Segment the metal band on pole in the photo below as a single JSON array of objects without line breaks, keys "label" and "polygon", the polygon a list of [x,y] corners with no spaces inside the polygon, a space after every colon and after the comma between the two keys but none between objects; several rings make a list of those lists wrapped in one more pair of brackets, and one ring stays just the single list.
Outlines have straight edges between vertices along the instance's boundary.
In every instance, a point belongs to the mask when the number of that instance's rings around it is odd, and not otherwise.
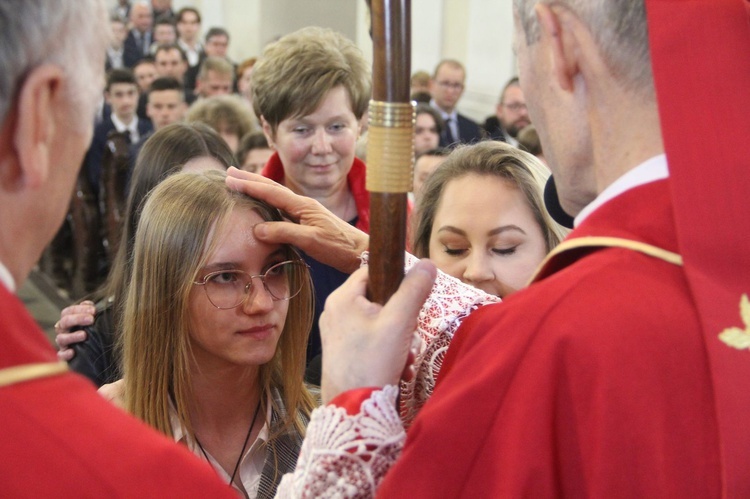
[{"label": "metal band on pole", "polygon": [[371,0],[372,33],[374,52],[373,61],[373,94],[370,109],[370,123],[367,153],[367,187],[370,192],[370,245],[368,294],[371,300],[384,304],[397,289],[403,277],[404,253],[406,247],[408,192],[412,189],[413,129],[414,112],[410,99],[410,0]]}]

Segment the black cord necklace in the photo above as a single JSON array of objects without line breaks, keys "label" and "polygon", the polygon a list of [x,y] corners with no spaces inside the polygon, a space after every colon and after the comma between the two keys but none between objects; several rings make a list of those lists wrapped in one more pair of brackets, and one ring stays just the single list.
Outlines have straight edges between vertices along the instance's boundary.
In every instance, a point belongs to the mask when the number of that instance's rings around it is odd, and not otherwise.
[{"label": "black cord necklace", "polygon": [[[234,482],[237,473],[243,456],[245,452],[251,433],[257,419],[261,405],[260,399],[255,411],[254,415],[243,444],[240,454],[236,463],[228,484],[231,487]],[[210,460],[205,450],[196,435],[195,440],[204,456],[206,460],[210,463]]]}]

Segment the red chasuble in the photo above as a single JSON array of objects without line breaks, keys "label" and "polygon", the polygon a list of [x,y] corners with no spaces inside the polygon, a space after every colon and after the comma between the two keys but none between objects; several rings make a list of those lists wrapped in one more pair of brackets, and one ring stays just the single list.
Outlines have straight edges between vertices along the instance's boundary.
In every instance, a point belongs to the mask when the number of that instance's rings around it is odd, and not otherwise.
[{"label": "red chasuble", "polygon": [[[682,267],[675,260],[677,244],[667,182],[663,179],[628,191],[595,211],[569,238],[570,249],[550,258],[538,282],[497,305],[489,305],[472,314],[460,328],[448,353],[436,390],[409,431],[403,456],[387,476],[380,493],[384,497],[715,497],[721,492],[720,450],[709,369],[703,338]],[[623,247],[588,246],[587,239],[592,236],[624,240]]]},{"label": "red chasuble", "polygon": [[[2,336],[0,352],[0,427],[3,457],[0,463],[0,496],[9,497],[236,497],[229,487],[218,479],[211,467],[199,460],[187,450],[127,415],[99,396],[91,383],[57,363],[55,353],[44,336],[17,298],[0,284],[0,329]],[[18,373],[32,365],[36,374]]]},{"label": "red chasuble", "polygon": [[721,440],[723,493],[727,497],[750,498],[750,307],[750,141],[748,135],[750,119],[750,19],[750,3],[746,0],[648,0],[650,44],[665,147],[669,160],[678,239],[691,292],[699,317],[708,355]]},{"label": "red chasuble", "polygon": [[746,138],[750,107],[750,29],[748,0],[646,0],[654,75],[671,178],[635,188],[606,203],[581,224],[546,264],[533,285],[498,305],[486,306],[464,322],[446,357],[436,390],[409,432],[403,456],[387,476],[380,492],[383,497],[750,497],[750,209],[750,141]]}]

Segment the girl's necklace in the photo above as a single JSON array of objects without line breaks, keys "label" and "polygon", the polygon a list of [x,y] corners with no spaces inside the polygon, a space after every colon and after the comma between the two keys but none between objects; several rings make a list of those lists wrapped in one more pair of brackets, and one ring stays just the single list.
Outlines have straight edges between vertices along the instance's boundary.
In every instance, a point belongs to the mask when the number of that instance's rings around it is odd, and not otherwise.
[{"label": "girl's necklace", "polygon": [[[236,476],[243,456],[247,447],[248,442],[259,413],[260,408],[261,404],[259,399],[252,421],[250,425],[240,453],[229,481],[228,485],[231,487],[234,482]],[[200,442],[195,435],[196,444],[197,443],[206,460],[210,463],[210,460],[205,450]]]}]

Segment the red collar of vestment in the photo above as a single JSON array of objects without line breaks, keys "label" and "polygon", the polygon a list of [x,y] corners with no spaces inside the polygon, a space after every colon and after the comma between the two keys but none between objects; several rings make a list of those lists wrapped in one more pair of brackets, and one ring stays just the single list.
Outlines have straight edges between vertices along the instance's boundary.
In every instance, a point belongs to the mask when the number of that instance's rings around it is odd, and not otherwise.
[{"label": "red collar of vestment", "polygon": [[[357,210],[358,217],[356,227],[365,232],[369,232],[370,217],[369,208],[369,193],[366,189],[366,165],[360,159],[355,157],[351,168],[347,176],[347,180],[348,186],[354,198]],[[282,184],[284,183],[284,172],[283,165],[276,151],[271,157],[260,173],[264,176]]]}]

